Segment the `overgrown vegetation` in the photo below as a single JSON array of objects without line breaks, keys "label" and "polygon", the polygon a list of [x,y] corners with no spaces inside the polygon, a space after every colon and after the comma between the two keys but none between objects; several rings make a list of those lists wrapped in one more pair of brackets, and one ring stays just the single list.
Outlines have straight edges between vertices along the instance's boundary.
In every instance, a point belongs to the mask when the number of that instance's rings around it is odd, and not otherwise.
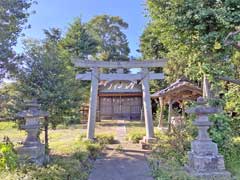
[{"label": "overgrown vegetation", "polygon": [[[4,139],[6,140],[0,144],[0,179],[12,180],[19,179],[53,179],[51,180],[60,179],[67,179],[86,180],[91,170],[94,160],[100,156],[101,156],[101,152],[106,144],[116,143],[113,135],[109,134],[100,133],[96,135],[96,141],[89,141],[85,140],[86,135],[84,131],[81,126],[76,125],[67,127],[69,128],[50,130],[49,133],[50,161],[51,162],[44,167],[40,167],[33,165],[27,165],[19,164],[18,159],[16,152],[13,148],[18,146],[19,138],[23,140],[25,135],[22,136],[20,131],[16,128],[16,123],[8,122],[0,122],[0,128],[1,126],[0,135],[4,134],[8,135],[14,142],[10,142],[8,138]],[[43,139],[42,134],[40,139]]]},{"label": "overgrown vegetation", "polygon": [[[186,163],[188,158],[187,153],[190,149],[190,142],[196,137],[197,133],[197,129],[191,124],[195,117],[188,117],[185,121],[184,126],[180,127],[172,127],[172,132],[163,131],[159,131],[156,133],[157,143],[154,147],[153,152],[149,158],[150,164],[152,168],[154,177],[157,179],[192,179],[185,173],[183,168]],[[220,154],[224,155],[226,168],[233,173],[236,178],[240,178],[239,170],[240,160],[239,162],[240,144],[239,137],[235,138],[232,134],[232,131],[230,127],[230,119],[227,115],[223,114],[218,114],[210,117],[210,119],[213,123],[213,126],[209,129],[210,136],[218,145],[219,150]]]}]

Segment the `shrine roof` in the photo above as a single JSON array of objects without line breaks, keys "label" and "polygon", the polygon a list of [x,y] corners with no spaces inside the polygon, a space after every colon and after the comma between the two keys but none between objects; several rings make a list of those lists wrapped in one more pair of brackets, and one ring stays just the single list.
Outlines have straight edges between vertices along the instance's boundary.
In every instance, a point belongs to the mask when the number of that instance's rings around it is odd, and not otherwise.
[{"label": "shrine roof", "polygon": [[172,99],[173,100],[183,100],[181,99],[195,100],[197,97],[202,96],[202,92],[201,88],[192,83],[188,80],[186,78],[183,78],[179,79],[175,82],[171,84],[166,88],[156,92],[150,96],[153,98],[157,98],[161,97],[166,100]]}]

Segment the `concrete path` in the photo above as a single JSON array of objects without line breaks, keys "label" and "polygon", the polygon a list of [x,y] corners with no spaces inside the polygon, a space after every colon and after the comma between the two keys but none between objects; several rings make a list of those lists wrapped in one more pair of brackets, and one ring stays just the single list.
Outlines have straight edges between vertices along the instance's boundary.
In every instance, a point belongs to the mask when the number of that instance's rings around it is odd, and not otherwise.
[{"label": "concrete path", "polygon": [[105,154],[102,158],[96,160],[92,172],[89,177],[89,180],[153,180],[150,170],[147,163],[145,155],[150,152],[141,149],[139,144],[133,144],[126,141],[125,142],[126,128],[122,119],[117,122],[121,125],[117,127],[117,137],[121,142],[121,144],[112,145],[108,145],[106,149]]},{"label": "concrete path", "polygon": [[118,127],[117,128],[117,141],[118,139],[121,143],[126,142],[126,132],[127,134],[126,130],[125,121],[123,120],[117,120]]}]

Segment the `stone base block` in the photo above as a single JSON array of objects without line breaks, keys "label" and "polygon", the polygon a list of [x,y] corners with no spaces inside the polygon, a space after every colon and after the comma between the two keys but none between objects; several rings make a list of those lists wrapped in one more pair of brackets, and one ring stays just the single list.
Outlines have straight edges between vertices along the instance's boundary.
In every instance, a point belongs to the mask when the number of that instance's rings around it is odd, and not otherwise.
[{"label": "stone base block", "polygon": [[151,136],[151,138],[147,138],[145,135],[141,141],[140,139],[140,144],[142,145],[142,149],[150,150],[151,148],[151,144],[157,143],[156,142],[156,138],[152,138]]},{"label": "stone base block", "polygon": [[186,165],[185,169],[189,175],[203,180],[229,180],[233,179],[231,177],[231,173],[227,171],[223,170],[225,171],[218,171],[220,172],[215,171],[209,172],[199,172],[195,170],[194,171],[191,167],[187,166]]},{"label": "stone base block", "polygon": [[142,141],[148,144],[151,144],[156,143],[157,139],[153,137],[148,137],[144,136]]},{"label": "stone base block", "polygon": [[194,176],[202,179],[211,180],[227,180],[231,178],[231,174],[225,170],[224,161],[224,159],[222,155],[202,155],[194,154],[193,152],[189,152],[188,157],[189,155],[189,161],[188,165],[185,166],[187,172],[192,176]]},{"label": "stone base block", "polygon": [[25,163],[32,163],[38,165],[42,165],[44,164],[46,159],[45,156],[45,146],[46,145],[40,144],[36,146],[26,146],[20,147],[17,149],[18,155],[19,153],[19,158],[20,162]]},{"label": "stone base block", "polygon": [[192,153],[195,154],[204,156],[207,155],[205,156],[214,155],[218,155],[218,151],[217,144],[212,142],[212,141],[209,140],[207,141],[194,140],[191,144]]},{"label": "stone base block", "polygon": [[225,170],[224,161],[224,160],[223,156],[219,155],[217,155],[211,156],[213,155],[205,156],[197,155],[190,152],[189,155],[189,167],[190,167],[194,170],[198,171],[199,172],[208,172],[217,171],[221,171]]}]

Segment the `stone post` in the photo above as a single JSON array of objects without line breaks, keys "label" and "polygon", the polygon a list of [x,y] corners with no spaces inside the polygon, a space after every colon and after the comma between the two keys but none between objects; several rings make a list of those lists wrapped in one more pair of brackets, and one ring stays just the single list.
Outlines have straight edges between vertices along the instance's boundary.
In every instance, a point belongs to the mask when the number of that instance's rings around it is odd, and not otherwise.
[{"label": "stone post", "polygon": [[143,99],[144,115],[145,119],[146,133],[145,142],[148,142],[153,140],[154,136],[153,120],[152,117],[152,109],[150,96],[149,87],[149,73],[147,68],[142,68],[143,74],[142,86],[143,94]]},{"label": "stone post", "polygon": [[89,109],[88,120],[87,135],[87,139],[94,139],[95,129],[96,116],[97,104],[98,89],[99,77],[99,72],[98,68],[94,68],[92,69],[91,78],[91,83],[90,100]]},{"label": "stone post", "polygon": [[203,179],[221,179],[223,180],[230,179],[231,174],[225,170],[224,161],[223,156],[218,153],[218,148],[216,143],[213,143],[209,136],[207,131],[212,124],[208,119],[208,115],[213,114],[218,112],[217,108],[207,106],[205,101],[201,96],[197,101],[198,105],[194,108],[187,110],[187,113],[196,114],[197,117],[193,124],[197,126],[198,130],[198,135],[196,140],[192,141],[191,146],[191,150],[188,154],[189,159],[186,168],[187,172],[191,175]]},{"label": "stone post", "polygon": [[25,162],[33,163],[38,165],[42,165],[44,164],[46,160],[45,149],[45,145],[40,143],[39,135],[40,133],[40,117],[47,117],[49,113],[39,110],[40,105],[38,104],[37,104],[36,100],[31,100],[33,101],[27,101],[27,109],[21,112],[17,113],[17,117],[25,118],[26,122],[25,124],[20,127],[25,130],[27,132],[27,136],[23,144],[23,147],[18,147],[17,151],[20,157],[20,161]]}]

